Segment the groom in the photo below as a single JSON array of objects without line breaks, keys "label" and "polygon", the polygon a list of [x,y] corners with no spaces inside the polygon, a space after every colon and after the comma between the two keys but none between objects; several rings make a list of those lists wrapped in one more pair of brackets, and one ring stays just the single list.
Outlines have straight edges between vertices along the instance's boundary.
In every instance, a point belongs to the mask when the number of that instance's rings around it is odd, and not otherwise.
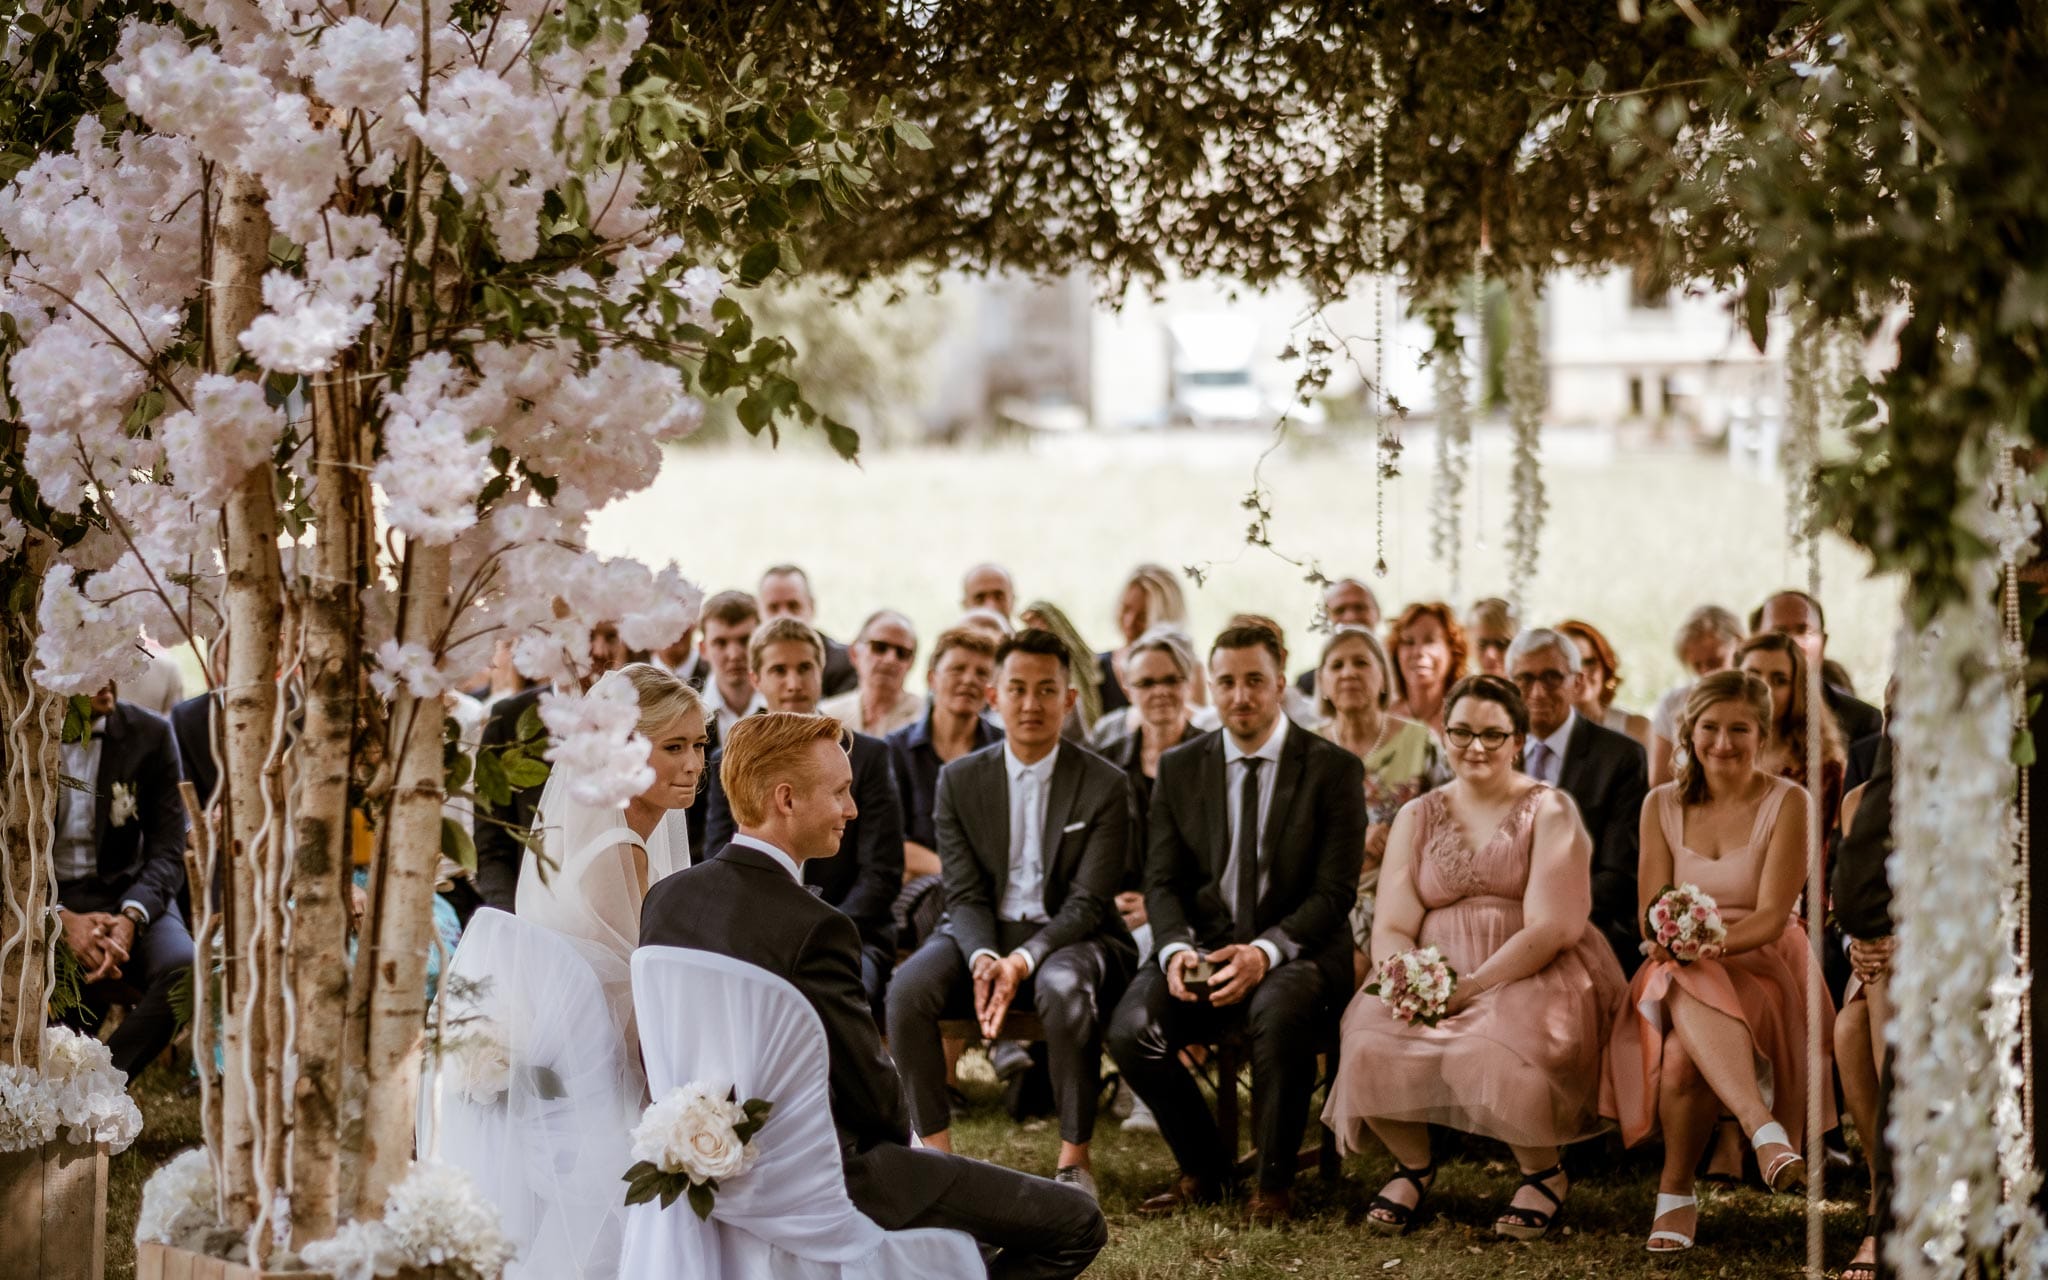
[{"label": "groom", "polygon": [[1081,1274],[1107,1241],[1106,1225],[1094,1200],[1080,1190],[983,1162],[912,1146],[902,1088],[871,1016],[861,981],[861,940],[853,922],[802,887],[803,863],[835,855],[847,825],[857,814],[840,722],[828,717],[768,711],[733,722],[724,743],[721,779],[738,831],[717,856],[655,884],[643,907],[641,945],[702,949],[756,965],[792,983],[817,1011],[826,1034],[830,1065],[830,1105],[841,1142],[848,1193],[857,1208],[886,1230],[938,1227],[967,1231],[991,1254],[991,1280],[1056,1280]]}]

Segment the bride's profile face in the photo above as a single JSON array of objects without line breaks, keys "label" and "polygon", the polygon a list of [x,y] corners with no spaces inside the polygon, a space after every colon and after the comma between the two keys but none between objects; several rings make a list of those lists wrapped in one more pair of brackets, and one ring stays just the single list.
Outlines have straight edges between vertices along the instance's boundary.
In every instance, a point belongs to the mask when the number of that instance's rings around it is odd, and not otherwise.
[{"label": "bride's profile face", "polygon": [[677,810],[689,808],[705,773],[707,737],[702,708],[694,708],[674,720],[652,739],[649,763],[655,774],[655,782],[640,798],[664,809]]}]

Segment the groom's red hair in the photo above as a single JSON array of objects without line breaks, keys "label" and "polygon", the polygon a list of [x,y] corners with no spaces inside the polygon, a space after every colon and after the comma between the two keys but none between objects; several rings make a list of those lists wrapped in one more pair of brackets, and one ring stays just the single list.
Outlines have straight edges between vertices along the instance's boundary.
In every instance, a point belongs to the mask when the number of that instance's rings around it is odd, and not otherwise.
[{"label": "groom's red hair", "polygon": [[840,721],[830,716],[767,711],[734,722],[722,747],[719,778],[737,825],[756,828],[765,822],[775,787],[780,784],[808,782],[811,766],[810,744],[820,740],[842,743],[845,731]]}]

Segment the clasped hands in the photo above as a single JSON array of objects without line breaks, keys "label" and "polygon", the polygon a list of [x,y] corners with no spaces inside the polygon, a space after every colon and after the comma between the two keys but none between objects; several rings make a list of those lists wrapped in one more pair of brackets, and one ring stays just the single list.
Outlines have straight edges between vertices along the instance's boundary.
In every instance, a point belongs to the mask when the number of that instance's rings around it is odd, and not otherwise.
[{"label": "clasped hands", "polygon": [[82,982],[90,983],[122,977],[120,965],[130,959],[136,926],[134,920],[124,914],[100,912],[79,912],[66,910],[62,915],[63,938],[83,969]]},{"label": "clasped hands", "polygon": [[1854,975],[1867,987],[1887,978],[1896,947],[1896,938],[1891,936],[1868,940],[1850,938],[1848,954]]},{"label": "clasped hands", "polygon": [[1247,943],[1227,945],[1202,955],[1192,948],[1175,952],[1168,960],[1165,969],[1170,994],[1180,1001],[1194,1002],[1201,998],[1185,987],[1185,970],[1204,959],[1217,966],[1208,985],[1208,1002],[1214,1006],[1225,1007],[1244,1000],[1269,972],[1270,962],[1263,948]]},{"label": "clasped hands", "polygon": [[1029,974],[1028,961],[1020,954],[1014,953],[1001,958],[985,953],[976,957],[972,970],[974,989],[975,1014],[983,1036],[991,1040],[998,1037],[1009,1007],[1021,983]]}]

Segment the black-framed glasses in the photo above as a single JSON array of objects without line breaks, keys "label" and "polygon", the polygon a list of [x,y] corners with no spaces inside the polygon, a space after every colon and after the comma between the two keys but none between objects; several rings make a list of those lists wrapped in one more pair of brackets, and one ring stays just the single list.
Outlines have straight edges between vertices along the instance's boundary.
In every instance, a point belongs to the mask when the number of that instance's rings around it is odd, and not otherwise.
[{"label": "black-framed glasses", "polygon": [[1546,691],[1554,693],[1562,689],[1569,677],[1568,673],[1553,669],[1540,672],[1515,674],[1512,678],[1514,684],[1525,693],[1540,684]]},{"label": "black-framed glasses", "polygon": [[1143,692],[1162,687],[1180,687],[1184,682],[1183,676],[1173,675],[1138,679],[1132,682],[1132,687],[1135,691]]},{"label": "black-framed glasses", "polygon": [[865,642],[870,654],[875,657],[894,656],[907,663],[911,662],[914,656],[913,648],[878,639],[870,639]]},{"label": "black-framed glasses", "polygon": [[1477,731],[1465,726],[1453,726],[1445,729],[1445,737],[1451,745],[1460,750],[1468,749],[1476,740],[1486,753],[1496,751],[1513,737],[1512,733],[1496,729]]}]

